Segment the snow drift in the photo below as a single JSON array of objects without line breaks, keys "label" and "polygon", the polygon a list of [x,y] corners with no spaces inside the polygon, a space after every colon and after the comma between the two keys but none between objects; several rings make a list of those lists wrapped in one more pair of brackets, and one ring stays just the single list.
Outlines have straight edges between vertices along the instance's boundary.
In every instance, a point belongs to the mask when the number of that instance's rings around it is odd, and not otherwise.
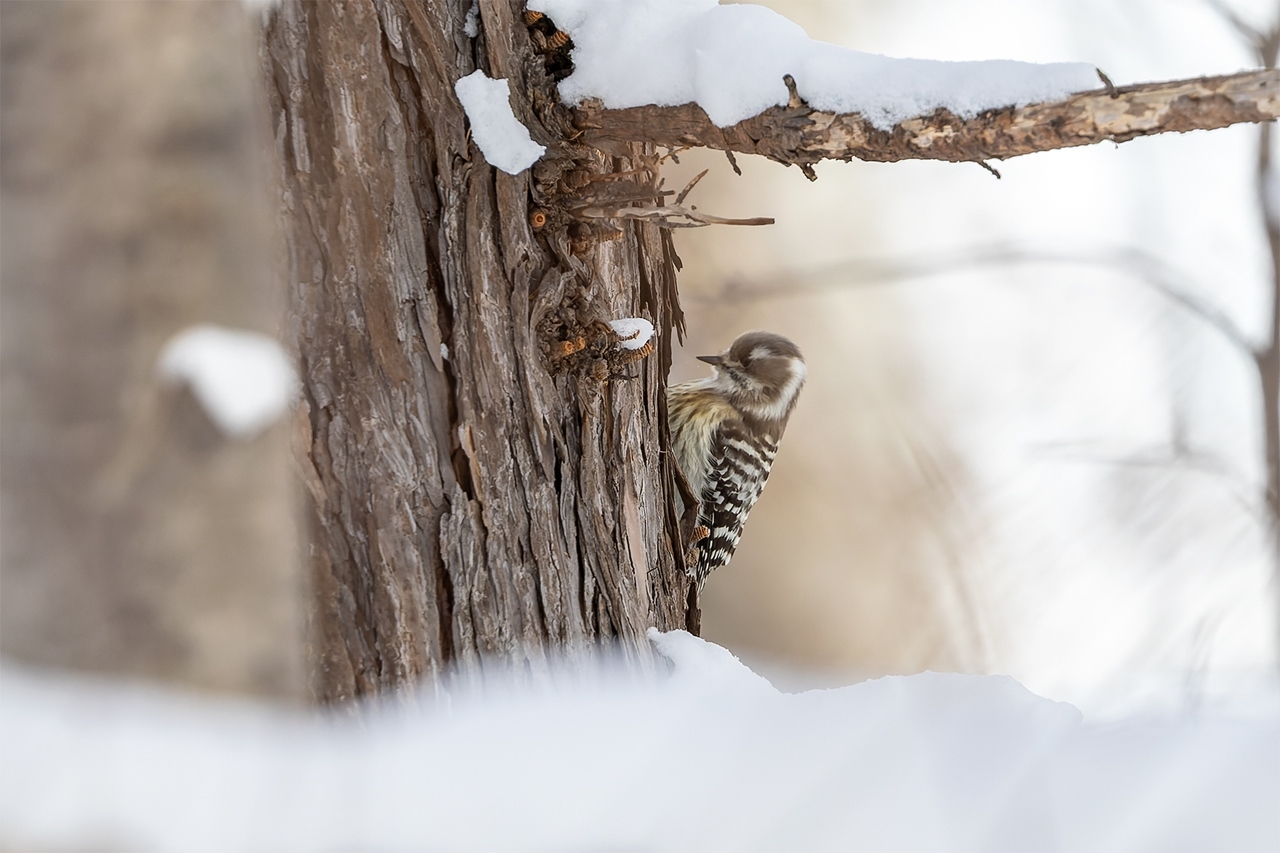
[{"label": "snow drift", "polygon": [[886,678],[833,690],[784,695],[721,648],[677,631],[651,639],[674,666],[668,677],[562,675],[546,679],[559,687],[494,684],[366,707],[362,715],[310,713],[72,680],[6,666],[1,677],[0,843],[11,849],[114,846],[140,850],[577,850],[1196,849],[1273,850],[1280,846],[1280,720],[1186,717],[1098,726],[1085,723],[1074,707],[1035,696],[1007,677],[933,674]]}]

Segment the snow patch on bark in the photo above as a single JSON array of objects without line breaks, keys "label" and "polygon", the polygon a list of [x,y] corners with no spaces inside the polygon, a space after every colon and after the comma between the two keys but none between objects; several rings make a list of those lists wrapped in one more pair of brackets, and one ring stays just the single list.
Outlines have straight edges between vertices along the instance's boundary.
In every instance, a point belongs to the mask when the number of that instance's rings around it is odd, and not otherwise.
[{"label": "snow patch on bark", "polygon": [[546,151],[545,147],[533,141],[528,130],[515,115],[511,107],[508,79],[490,79],[483,71],[478,70],[456,82],[455,91],[467,114],[471,127],[472,137],[489,163],[509,174],[518,174],[533,165]]}]

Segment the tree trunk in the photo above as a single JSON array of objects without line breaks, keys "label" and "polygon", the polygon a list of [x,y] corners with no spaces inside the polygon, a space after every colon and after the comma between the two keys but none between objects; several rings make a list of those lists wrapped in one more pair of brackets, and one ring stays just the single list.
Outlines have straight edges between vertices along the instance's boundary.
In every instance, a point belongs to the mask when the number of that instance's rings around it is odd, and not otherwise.
[{"label": "tree trunk", "polygon": [[304,693],[293,488],[287,424],[281,422],[253,436],[227,436],[186,389],[159,382],[156,362],[167,340],[185,327],[209,322],[274,334],[282,315],[265,143],[264,104],[253,69],[255,30],[238,5],[222,3],[87,3],[0,3],[0,121],[3,155],[0,173],[0,409],[4,414],[0,464],[0,643],[6,657],[36,664],[179,682],[204,688],[296,697]]},{"label": "tree trunk", "polygon": [[[1261,393],[1265,467],[1265,497],[1273,564],[1273,593],[1276,597],[1276,643],[1277,665],[1280,665],[1280,211],[1277,207],[1276,193],[1278,164],[1274,162],[1274,125],[1266,124],[1261,128],[1257,174],[1259,195],[1271,264],[1270,277],[1271,302],[1268,326],[1269,342],[1253,351]],[[1270,60],[1274,65],[1274,52]]]},{"label": "tree trunk", "polygon": [[[671,330],[681,324],[674,279],[677,260],[668,234],[649,223],[629,223],[619,233],[557,219],[551,199],[566,186],[594,184],[597,175],[630,172],[653,160],[640,146],[615,159],[566,145],[534,115],[550,116],[552,82],[531,46],[518,1],[480,0],[480,35],[464,32],[470,0],[355,0],[342,4],[286,2],[271,15],[264,42],[284,178],[283,205],[290,253],[292,321],[305,392],[294,430],[309,497],[316,693],[326,701],[403,686],[455,662],[489,660],[537,669],[553,649],[578,650],[612,639],[633,659],[648,660],[647,626],[669,629],[697,622],[681,560],[665,425],[664,379],[670,362]],[[513,107],[550,151],[534,171],[513,176],[494,170],[471,142],[453,83],[477,68],[511,81]],[[654,355],[629,365],[599,320],[646,315],[659,330]],[[531,198],[552,217],[530,222]]]}]

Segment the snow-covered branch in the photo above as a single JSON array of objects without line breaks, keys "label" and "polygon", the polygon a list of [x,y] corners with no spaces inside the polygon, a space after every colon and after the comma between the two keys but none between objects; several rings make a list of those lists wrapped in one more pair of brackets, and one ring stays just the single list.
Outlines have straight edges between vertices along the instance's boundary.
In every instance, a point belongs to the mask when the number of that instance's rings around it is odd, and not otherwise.
[{"label": "snow-covered branch", "polygon": [[801,99],[790,79],[791,101],[727,127],[717,127],[698,103],[606,110],[599,101],[580,102],[575,115],[585,143],[607,150],[616,143],[640,141],[663,146],[700,146],[735,152],[762,155],[781,162],[798,165],[811,175],[811,165],[825,159],[883,161],[934,159],[954,162],[1009,158],[1038,151],[1087,145],[1105,141],[1121,142],[1145,135],[1225,127],[1232,124],[1273,120],[1280,116],[1280,70],[1261,70],[1216,77],[1108,88],[1041,103],[985,111],[966,119],[943,107],[927,116],[902,120],[886,131],[860,113],[835,113],[815,109]]}]

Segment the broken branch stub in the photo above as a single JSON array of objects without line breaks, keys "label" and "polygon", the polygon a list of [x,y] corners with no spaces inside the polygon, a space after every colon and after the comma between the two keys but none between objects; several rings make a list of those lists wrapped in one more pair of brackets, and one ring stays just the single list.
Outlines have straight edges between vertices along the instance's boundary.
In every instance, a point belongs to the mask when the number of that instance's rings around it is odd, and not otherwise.
[{"label": "broken branch stub", "polygon": [[1280,70],[1261,70],[1216,77],[1115,87],[1078,94],[1059,101],[989,110],[966,120],[942,108],[931,115],[902,121],[891,130],[880,130],[859,114],[824,113],[794,99],[788,106],[775,107],[727,128],[716,127],[697,103],[671,107],[649,106],[612,110],[590,101],[575,108],[575,122],[586,144],[607,151],[622,144],[641,142],[673,148],[698,146],[740,153],[757,154],[810,171],[813,163],[828,159],[891,162],[910,159],[934,159],[954,162],[1000,160],[1035,152],[1094,144],[1103,141],[1123,142],[1140,136],[1226,127],[1233,124],[1267,121],[1280,117]]}]

